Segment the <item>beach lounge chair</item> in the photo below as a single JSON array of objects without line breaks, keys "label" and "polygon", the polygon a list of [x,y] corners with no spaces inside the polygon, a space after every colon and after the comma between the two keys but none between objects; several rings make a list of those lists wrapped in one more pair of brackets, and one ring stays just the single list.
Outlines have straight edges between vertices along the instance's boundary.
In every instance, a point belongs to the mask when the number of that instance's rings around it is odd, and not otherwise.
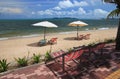
[{"label": "beach lounge chair", "polygon": [[47,42],[50,44],[57,44],[57,39],[59,38],[52,38]]},{"label": "beach lounge chair", "polygon": [[82,34],[80,35],[79,36],[74,38],[76,40],[82,40],[84,37],[84,35]]},{"label": "beach lounge chair", "polygon": [[82,40],[84,37],[83,33],[82,35],[79,35],[78,40]]},{"label": "beach lounge chair", "polygon": [[91,59],[90,61],[95,67],[104,66],[108,66],[109,65],[108,60],[110,57],[110,56],[105,54],[103,50],[105,46],[105,43],[99,43],[95,45],[90,47],[89,50],[89,52],[94,54],[94,59]]},{"label": "beach lounge chair", "polygon": [[92,34],[87,34],[85,35],[84,35],[83,39],[87,40],[90,39],[90,35]]},{"label": "beach lounge chair", "polygon": [[39,41],[38,44],[39,46],[43,46],[47,44],[47,40],[45,39],[46,40],[43,39]]},{"label": "beach lounge chair", "polygon": [[[74,50],[69,52],[65,52],[61,50],[57,52],[54,52],[50,55],[52,56],[54,61],[55,61],[53,65],[56,64],[58,68],[59,65],[59,69],[56,69],[54,65],[54,67],[52,65],[50,68],[52,72],[56,75],[60,77],[61,76],[62,76],[67,73],[68,74],[69,72],[69,76],[73,77],[71,76],[74,75],[70,73],[73,72],[74,72],[80,69],[80,70],[78,74],[76,75],[82,74],[85,70],[85,68],[84,68],[79,69],[81,68],[77,69],[75,69],[79,67],[78,64],[79,66],[78,62],[75,61],[75,60],[80,58],[82,55],[84,51],[83,49],[78,49],[80,50]],[[46,64],[49,68],[49,63],[47,63]],[[72,60],[73,62],[71,62]],[[72,63],[72,65],[70,64]],[[51,68],[53,67],[53,69]]]},{"label": "beach lounge chair", "polygon": [[115,52],[115,59],[114,59],[119,65],[120,61],[120,52]]},{"label": "beach lounge chair", "polygon": [[101,54],[102,56],[103,52],[103,48],[105,47],[105,43],[100,43],[90,46],[88,46],[88,50],[89,48],[88,53],[89,51],[92,55],[93,52],[94,55],[99,54]]},{"label": "beach lounge chair", "polygon": [[80,58],[81,54],[82,55],[84,51],[83,49],[78,49],[80,50],[74,50],[69,52],[65,52],[61,50],[62,51],[52,53],[51,55],[55,61],[56,61],[62,65],[63,71],[65,70],[65,65],[69,65],[66,63],[69,61],[74,61],[76,64],[79,63],[74,60]]},{"label": "beach lounge chair", "polygon": [[105,43],[99,43],[99,45],[98,43],[94,49],[93,47],[93,51],[97,53],[101,52],[100,53],[100,55],[103,55],[103,48],[105,47]]}]

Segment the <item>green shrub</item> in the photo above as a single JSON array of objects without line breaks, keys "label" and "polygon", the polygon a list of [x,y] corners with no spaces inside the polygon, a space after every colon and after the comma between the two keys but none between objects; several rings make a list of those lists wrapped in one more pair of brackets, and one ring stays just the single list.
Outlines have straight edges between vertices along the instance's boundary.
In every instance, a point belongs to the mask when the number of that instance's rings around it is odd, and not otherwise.
[{"label": "green shrub", "polygon": [[25,57],[21,58],[15,58],[16,62],[17,60],[18,66],[23,67],[28,65],[28,59]]},{"label": "green shrub", "polygon": [[33,63],[39,63],[40,61],[41,55],[39,53],[38,55],[34,54],[33,55],[32,59],[33,57]]},{"label": "green shrub", "polygon": [[109,39],[105,39],[104,42],[106,43],[110,43],[115,42],[115,39],[111,39],[113,38]]},{"label": "green shrub", "polygon": [[97,43],[93,42],[91,43],[89,43],[88,46],[93,46]]},{"label": "green shrub", "polygon": [[53,60],[52,59],[52,58],[50,54],[50,51],[47,51],[45,55],[45,56],[44,60],[47,61]]},{"label": "green shrub", "polygon": [[6,59],[2,59],[1,61],[0,59],[0,72],[2,72],[7,71],[9,63],[8,64]]},{"label": "green shrub", "polygon": [[67,49],[68,51],[69,52],[73,50],[74,49],[71,48]]}]

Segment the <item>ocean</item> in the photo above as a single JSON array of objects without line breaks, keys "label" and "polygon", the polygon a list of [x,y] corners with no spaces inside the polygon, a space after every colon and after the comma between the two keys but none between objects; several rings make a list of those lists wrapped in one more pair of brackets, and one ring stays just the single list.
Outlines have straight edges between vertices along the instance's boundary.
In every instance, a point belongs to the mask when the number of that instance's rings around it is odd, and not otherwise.
[{"label": "ocean", "polygon": [[27,37],[40,36],[38,35],[43,34],[44,30],[44,28],[42,27],[38,27],[32,26],[32,24],[42,21],[48,21],[52,22],[57,25],[58,25],[58,28],[47,28],[47,31],[45,32],[50,33],[62,33],[60,34],[66,33],[70,33],[74,31],[76,31],[76,27],[71,27],[67,25],[70,23],[70,22],[80,20],[87,23],[89,25],[84,27],[79,28],[80,31],[86,31],[95,29],[98,30],[103,30],[111,28],[116,28],[118,25],[118,20],[114,19],[108,20],[104,19],[100,19],[96,20],[90,19],[86,20],[88,19],[84,19],[68,18],[50,18],[48,19],[35,19],[19,20],[0,20],[0,40],[5,40],[11,38],[16,38]]}]

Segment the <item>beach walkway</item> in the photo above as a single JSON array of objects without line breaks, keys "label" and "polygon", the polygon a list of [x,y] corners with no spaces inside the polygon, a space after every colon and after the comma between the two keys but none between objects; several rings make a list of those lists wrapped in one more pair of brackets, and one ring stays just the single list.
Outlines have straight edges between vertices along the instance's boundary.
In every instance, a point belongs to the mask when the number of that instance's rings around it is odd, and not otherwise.
[{"label": "beach walkway", "polygon": [[[42,65],[38,64],[36,65],[35,65],[23,68],[18,69],[10,72],[1,76],[0,75],[0,79],[59,79],[51,72],[53,71],[50,71],[43,63]],[[86,77],[86,76],[81,79],[105,79],[103,78],[108,79],[119,79],[120,77],[120,68],[118,68],[117,69],[113,71],[113,69],[111,72],[111,69],[103,68],[99,68],[95,69],[95,71],[90,73],[90,75]],[[58,78],[61,79],[70,79],[68,78]],[[119,66],[120,67],[120,63]]]},{"label": "beach walkway", "polygon": [[51,71],[43,64],[43,65],[38,64],[36,65],[31,66],[23,68],[22,68],[12,71],[9,73],[5,74],[2,76],[0,76],[0,79],[49,79],[47,78],[52,79],[57,79]]}]

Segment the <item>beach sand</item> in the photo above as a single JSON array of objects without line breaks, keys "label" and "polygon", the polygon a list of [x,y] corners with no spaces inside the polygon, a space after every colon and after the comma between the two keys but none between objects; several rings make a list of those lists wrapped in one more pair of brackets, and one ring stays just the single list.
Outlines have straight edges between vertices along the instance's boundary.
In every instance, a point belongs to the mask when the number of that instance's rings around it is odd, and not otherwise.
[{"label": "beach sand", "polygon": [[[43,47],[37,46],[37,42],[41,39],[43,39],[43,38],[42,34],[41,36],[35,37],[24,38],[20,38],[5,40],[0,41],[0,59],[4,59],[3,58],[7,59],[8,62],[10,62],[14,61],[14,58],[27,56],[29,51],[30,54],[28,55],[31,57],[33,54],[34,53],[38,54],[39,53],[43,55],[48,51],[50,50],[50,45],[42,46]],[[57,34],[48,34],[47,33],[46,38],[49,39],[53,37],[57,37],[58,38],[57,43],[57,44],[52,45],[52,52],[60,50],[60,49],[65,50],[66,50],[73,47],[84,45],[86,45],[92,42],[95,42],[99,40],[104,40],[104,39],[116,37],[117,29],[118,28],[111,28],[113,29],[101,30],[95,30],[83,31],[79,31],[79,34],[86,34],[90,33],[91,35],[89,40],[73,40],[70,38],[75,37],[76,37],[76,32],[72,33],[61,34],[55,33]]]}]

